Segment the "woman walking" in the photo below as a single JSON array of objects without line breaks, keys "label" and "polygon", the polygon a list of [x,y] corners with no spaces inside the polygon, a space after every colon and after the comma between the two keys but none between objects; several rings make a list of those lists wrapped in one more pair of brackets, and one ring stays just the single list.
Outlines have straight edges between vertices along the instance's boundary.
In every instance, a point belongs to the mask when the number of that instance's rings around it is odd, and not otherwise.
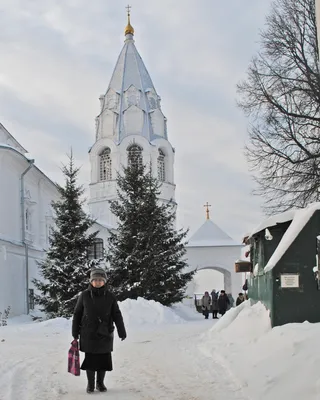
[{"label": "woman walking", "polygon": [[95,374],[96,376],[96,389],[101,392],[107,391],[104,381],[106,371],[112,371],[112,357],[114,333],[114,325],[115,323],[120,340],[126,339],[126,332],[121,312],[118,305],[115,297],[106,287],[106,274],[104,270],[98,268],[91,271],[89,287],[80,294],[74,313],[72,327],[72,335],[77,341],[80,334],[80,350],[85,353],[85,358],[81,366],[81,370],[86,370],[88,382],[87,389],[87,393],[93,393],[95,386]]}]

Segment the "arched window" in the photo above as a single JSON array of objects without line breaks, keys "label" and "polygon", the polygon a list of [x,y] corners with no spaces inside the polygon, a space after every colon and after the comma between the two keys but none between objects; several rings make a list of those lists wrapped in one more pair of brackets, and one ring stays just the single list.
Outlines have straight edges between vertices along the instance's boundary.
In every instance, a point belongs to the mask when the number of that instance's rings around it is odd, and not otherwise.
[{"label": "arched window", "polygon": [[103,239],[99,238],[95,238],[94,241],[94,242],[87,250],[87,256],[89,260],[98,259],[100,259],[104,257],[104,243]]},{"label": "arched window", "polygon": [[128,167],[135,166],[133,165],[141,166],[143,165],[142,150],[143,149],[139,146],[135,144],[133,145],[132,145],[127,149],[128,153]]},{"label": "arched window", "polygon": [[159,149],[158,160],[158,179],[162,182],[164,182],[166,178],[165,169],[165,155],[161,149]]},{"label": "arched window", "polygon": [[112,179],[112,169],[111,152],[110,148],[105,148],[101,153],[99,157],[100,157],[100,181],[107,181]]}]

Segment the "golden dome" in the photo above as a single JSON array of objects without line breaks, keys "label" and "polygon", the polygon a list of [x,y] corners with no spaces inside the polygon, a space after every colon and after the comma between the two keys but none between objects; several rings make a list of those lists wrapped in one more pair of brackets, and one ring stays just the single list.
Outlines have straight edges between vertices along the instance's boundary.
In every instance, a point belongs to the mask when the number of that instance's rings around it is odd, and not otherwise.
[{"label": "golden dome", "polygon": [[134,29],[131,25],[130,22],[129,22],[125,29],[125,35],[129,34],[134,35]]},{"label": "golden dome", "polygon": [[132,7],[128,6],[127,5],[127,9],[128,13],[127,12],[128,19],[128,23],[125,29],[125,35],[129,34],[134,35],[134,29],[131,25],[130,20],[130,8]]}]

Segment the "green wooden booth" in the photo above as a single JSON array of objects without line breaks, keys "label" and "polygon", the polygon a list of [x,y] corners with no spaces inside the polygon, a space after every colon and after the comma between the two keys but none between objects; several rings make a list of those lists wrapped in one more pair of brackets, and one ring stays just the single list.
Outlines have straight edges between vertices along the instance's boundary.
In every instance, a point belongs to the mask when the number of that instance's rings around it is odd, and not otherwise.
[{"label": "green wooden booth", "polygon": [[271,217],[261,223],[250,236],[246,238],[246,243],[250,245],[250,263],[236,263],[236,272],[250,271],[248,275],[248,295],[254,302],[261,301],[270,312],[271,326],[277,326],[289,323],[300,323],[305,321],[314,322],[320,322],[320,287],[319,283],[320,243],[320,203],[315,203],[304,209],[293,210]]}]

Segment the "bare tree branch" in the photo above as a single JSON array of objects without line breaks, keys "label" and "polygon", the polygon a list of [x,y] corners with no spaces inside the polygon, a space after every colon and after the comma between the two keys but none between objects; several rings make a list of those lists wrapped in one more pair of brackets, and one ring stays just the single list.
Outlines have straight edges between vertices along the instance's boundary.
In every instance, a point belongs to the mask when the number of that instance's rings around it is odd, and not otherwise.
[{"label": "bare tree branch", "polygon": [[260,34],[260,51],[253,59],[248,69],[246,80],[239,83],[237,87],[239,96],[238,105],[249,119],[249,139],[246,149],[246,156],[258,188],[254,193],[265,198],[264,210],[268,213],[283,211],[293,207],[304,207],[307,203],[320,200],[320,78],[318,66],[318,50],[314,0],[274,0],[271,12],[266,20],[266,27]]}]

